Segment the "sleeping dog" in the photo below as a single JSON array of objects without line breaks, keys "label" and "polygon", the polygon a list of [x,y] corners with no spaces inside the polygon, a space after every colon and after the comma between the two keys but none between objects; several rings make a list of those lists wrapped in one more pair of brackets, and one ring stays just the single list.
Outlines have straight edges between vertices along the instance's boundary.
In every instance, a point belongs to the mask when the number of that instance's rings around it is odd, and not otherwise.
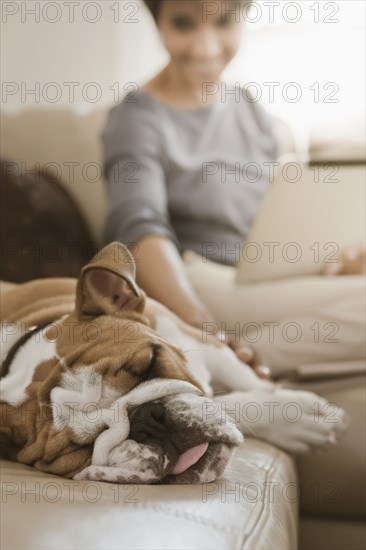
[{"label": "sleeping dog", "polygon": [[[31,465],[43,471],[76,479],[88,479],[127,483],[187,483],[212,481],[222,474],[235,447],[243,442],[243,434],[254,435],[291,452],[300,452],[334,443],[345,426],[345,411],[333,408],[330,420],[327,401],[311,393],[286,390],[270,382],[261,380],[224,344],[214,336],[203,336],[200,331],[187,325],[163,306],[148,298],[135,282],[135,264],[130,252],[122,244],[115,242],[102,249],[81,271],[79,279],[44,279],[13,286],[2,295],[1,328],[2,355],[1,380],[1,418],[0,439],[2,456]],[[214,394],[213,387],[220,387],[220,394]]]}]

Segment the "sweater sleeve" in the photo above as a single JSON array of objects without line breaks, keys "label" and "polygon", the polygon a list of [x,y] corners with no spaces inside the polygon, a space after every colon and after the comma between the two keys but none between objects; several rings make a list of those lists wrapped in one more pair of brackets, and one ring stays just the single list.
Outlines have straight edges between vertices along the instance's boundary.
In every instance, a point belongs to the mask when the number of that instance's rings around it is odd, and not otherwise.
[{"label": "sweater sleeve", "polygon": [[129,246],[137,242],[146,235],[156,235],[168,237],[178,246],[178,241],[169,221],[167,193],[163,149],[161,145],[161,135],[158,130],[158,114],[144,106],[139,99],[137,102],[120,103],[111,109],[106,126],[101,135],[104,151],[104,173],[108,186],[109,205],[106,225],[104,233],[104,243],[106,244],[114,240],[120,241]]}]

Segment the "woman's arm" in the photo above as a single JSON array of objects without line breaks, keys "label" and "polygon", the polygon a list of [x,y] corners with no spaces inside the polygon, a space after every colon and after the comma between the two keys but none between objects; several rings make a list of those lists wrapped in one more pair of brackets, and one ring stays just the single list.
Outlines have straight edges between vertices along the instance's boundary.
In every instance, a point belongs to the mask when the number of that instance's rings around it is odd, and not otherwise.
[{"label": "woman's arm", "polygon": [[[200,329],[204,330],[204,322],[216,323],[215,318],[204,303],[198,297],[188,281],[181,258],[174,244],[170,239],[154,235],[150,235],[141,239],[132,250],[136,263],[137,282],[149,296],[167,307],[187,323]],[[228,344],[242,361],[250,364],[254,369],[259,377],[266,379],[270,378],[270,372],[267,366],[263,365],[262,360],[258,353],[254,350],[236,342],[232,339],[226,339]],[[217,323],[217,331],[219,335],[219,327]]]},{"label": "woman's arm", "polygon": [[[133,253],[137,263],[137,282],[148,295],[164,304],[186,322],[201,329],[204,322],[216,322],[211,313],[195,293],[186,276],[184,266],[177,249],[177,239],[173,229],[169,222],[167,193],[164,166],[164,156],[158,124],[159,119],[149,106],[142,104],[141,97],[137,103],[124,103],[114,107],[111,112],[108,123],[102,135],[105,155],[104,172],[108,182],[109,208],[104,237],[105,244],[117,239],[129,246]],[[247,347],[238,349],[239,344],[228,340],[229,345],[234,348],[239,358],[255,367],[259,361],[255,353]],[[131,167],[135,170],[131,174]]]},{"label": "woman's arm", "polygon": [[190,325],[201,326],[203,322],[212,321],[214,318],[194,292],[186,276],[183,264],[177,249],[178,241],[169,219],[168,200],[165,167],[165,152],[163,134],[159,126],[161,115],[153,109],[154,104],[147,103],[143,96],[137,94],[137,102],[120,103],[111,110],[107,125],[102,134],[104,149],[104,170],[108,184],[109,208],[104,237],[105,244],[117,239],[127,245],[133,251],[137,266],[137,280],[142,289],[150,296],[165,305]]},{"label": "woman's arm", "polygon": [[132,250],[136,262],[137,274],[137,282],[149,296],[163,304],[190,325],[202,328],[202,323],[216,321],[207,307],[199,298],[194,291],[187,278],[181,258],[174,244],[170,239],[154,235],[143,237]]}]

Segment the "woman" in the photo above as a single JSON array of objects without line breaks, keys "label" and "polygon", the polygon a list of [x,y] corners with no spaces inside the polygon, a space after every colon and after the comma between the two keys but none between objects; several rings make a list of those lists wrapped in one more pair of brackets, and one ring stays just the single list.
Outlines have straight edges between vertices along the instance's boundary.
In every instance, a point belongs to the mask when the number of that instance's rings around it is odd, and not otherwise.
[{"label": "woman", "polygon": [[[217,262],[230,264],[236,244],[243,242],[256,215],[270,180],[266,163],[276,161],[277,148],[270,117],[240,89],[228,91],[221,83],[221,74],[238,50],[244,24],[243,14],[248,7],[249,1],[209,2],[198,0],[146,0],[170,57],[168,65],[137,92],[130,94],[123,102],[112,109],[103,137],[105,153],[105,172],[109,182],[110,208],[104,241],[119,240],[132,247],[137,263],[137,281],[150,296],[166,305],[189,324],[200,327],[205,323],[215,321],[215,317],[190,284],[181,254],[190,249],[204,256],[210,243],[215,243],[216,257],[209,256]],[[362,358],[360,332],[348,327],[342,356],[338,350],[310,346],[311,331],[307,330],[308,337],[302,340],[303,350],[297,350],[282,338],[268,345],[260,341],[257,347],[277,370],[307,359],[311,362]],[[258,289],[243,299],[239,293],[232,306],[240,306],[238,321],[254,320],[259,314],[258,322],[290,318],[303,308],[298,301],[305,293],[296,281],[291,286],[279,283],[277,288],[268,291],[282,297],[277,306],[262,297]],[[315,306],[310,315],[299,322],[309,328],[319,316],[324,318],[323,303],[317,296],[325,293],[322,279],[310,294]],[[242,360],[249,362],[256,368],[262,366],[259,358],[248,346],[237,344],[232,337],[230,344]],[[261,168],[262,178],[254,183],[242,180],[241,166],[254,162]],[[339,271],[357,272],[363,267],[363,256],[357,252],[356,256],[337,265]],[[342,297],[349,294],[349,285],[341,280],[334,292]],[[264,377],[268,371],[258,368],[258,373]],[[327,320],[335,320],[332,310]]]},{"label": "woman", "polygon": [[[211,262],[201,263],[199,277],[201,298],[193,288],[187,274],[191,271],[180,255],[188,248],[203,256],[209,242],[220,245],[214,249],[231,251],[245,239],[268,185],[265,175],[255,184],[237,179],[236,163],[256,162],[260,167],[276,159],[276,143],[270,119],[256,103],[238,98],[238,94],[204,94],[205,90],[220,90],[222,71],[237,52],[244,23],[238,13],[225,16],[225,10],[245,8],[248,2],[207,2],[199,0],[146,0],[170,57],[168,65],[139,91],[112,109],[103,137],[105,152],[105,173],[109,182],[110,208],[104,241],[120,240],[133,248],[137,264],[137,282],[150,296],[161,302],[190,324],[199,326],[216,318],[206,304],[215,312],[216,303],[226,301],[229,325],[234,318],[241,325],[255,321],[263,328],[296,322],[302,330],[302,337],[295,343],[282,335],[260,340],[255,346],[268,360],[274,376],[310,362],[316,371],[319,363],[326,363],[333,368],[334,362],[342,362],[345,372],[351,365],[364,363],[364,278],[359,276],[343,277],[305,277],[255,285],[234,285],[230,295],[221,296],[222,288],[210,286],[210,297],[204,295],[213,266]],[[294,386],[315,391],[344,408],[352,418],[351,426],[341,443],[325,457],[308,455],[298,461],[302,509],[313,514],[333,514],[335,509],[342,515],[354,509],[361,514],[363,509],[362,477],[364,473],[364,455],[361,435],[364,423],[364,380],[361,374],[344,378]],[[364,272],[364,250],[346,252],[332,274],[354,274]],[[268,369],[261,367],[259,356],[245,345],[231,340],[230,344],[243,361],[251,363],[261,377],[268,377]],[[337,486],[337,502],[326,500],[329,483]],[[213,258],[220,263],[229,263],[233,256],[228,253]],[[333,330],[337,329],[336,339],[329,339],[329,330],[316,332],[316,328]],[[315,503],[313,487],[321,492]],[[226,177],[215,167],[224,165]]]},{"label": "woman", "polygon": [[[224,103],[218,95],[202,95],[202,82],[219,82],[222,71],[238,51],[242,30],[242,22],[238,23],[236,15],[207,14],[203,12],[204,3],[193,1],[146,1],[151,10],[170,56],[169,64],[129,100],[113,109],[104,136],[106,160],[105,169],[110,182],[110,199],[111,207],[106,230],[106,242],[116,239],[135,244],[134,253],[137,263],[137,278],[140,285],[149,295],[162,302],[190,324],[197,326],[214,319],[207,307],[193,290],[186,276],[180,253],[189,248],[201,254],[203,242],[213,241],[229,246],[243,239],[256,213],[268,182],[264,179],[258,185],[240,186],[234,181],[222,183],[220,175],[206,183],[202,183],[202,167],[205,162],[224,162],[229,169],[239,160],[272,161],[276,158],[276,145],[269,120],[255,103],[235,103],[235,96],[229,95]],[[251,351],[245,348],[241,352],[242,360],[251,360]],[[137,171],[136,178],[128,176],[135,167]],[[237,8],[239,2],[232,2]]]}]

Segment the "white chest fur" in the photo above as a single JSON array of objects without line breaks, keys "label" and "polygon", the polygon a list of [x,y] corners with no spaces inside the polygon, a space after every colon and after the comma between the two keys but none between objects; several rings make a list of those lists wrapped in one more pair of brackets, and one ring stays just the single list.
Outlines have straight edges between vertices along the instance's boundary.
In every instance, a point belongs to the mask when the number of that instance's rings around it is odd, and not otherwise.
[{"label": "white chest fur", "polygon": [[205,345],[191,337],[183,333],[175,322],[171,318],[160,316],[157,319],[156,331],[164,337],[169,342],[180,348],[184,353],[187,360],[187,366],[193,376],[199,381],[207,396],[212,395],[211,376],[210,370],[207,366],[207,354],[209,346]]},{"label": "white chest fur", "polygon": [[[27,397],[26,388],[31,382],[35,371],[41,362],[51,359],[56,356],[56,350],[55,343],[47,339],[44,334],[44,330],[35,333],[20,347],[11,363],[8,373],[1,381],[0,399],[14,405],[18,405],[25,401]],[[21,335],[18,333],[17,337],[9,337],[9,324],[5,324],[0,326],[0,335],[2,346],[2,360],[10,348]]]}]

